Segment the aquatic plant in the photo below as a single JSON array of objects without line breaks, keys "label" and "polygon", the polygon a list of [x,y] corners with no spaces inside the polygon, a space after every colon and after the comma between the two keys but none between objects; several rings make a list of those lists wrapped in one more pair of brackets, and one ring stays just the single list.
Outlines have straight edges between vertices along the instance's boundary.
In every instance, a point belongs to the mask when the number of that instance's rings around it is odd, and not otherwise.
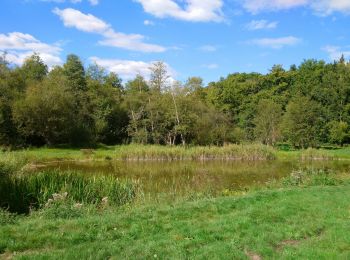
[{"label": "aquatic plant", "polygon": [[91,176],[87,176],[80,172],[68,171],[50,170],[37,173],[19,172],[13,172],[5,167],[1,168],[0,191],[0,207],[7,209],[11,212],[24,213],[28,213],[31,209],[35,209],[43,207],[51,200],[57,200],[58,194],[65,194],[68,200],[85,204],[92,204],[96,205],[103,202],[102,200],[107,197],[109,204],[116,206],[120,206],[130,202],[136,197],[137,191],[137,184],[129,182],[123,182],[112,176],[101,175]]}]

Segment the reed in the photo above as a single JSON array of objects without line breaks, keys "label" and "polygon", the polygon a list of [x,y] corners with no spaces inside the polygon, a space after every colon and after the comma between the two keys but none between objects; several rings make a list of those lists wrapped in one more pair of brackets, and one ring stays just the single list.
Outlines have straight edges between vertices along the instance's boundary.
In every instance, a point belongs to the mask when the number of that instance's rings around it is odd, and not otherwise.
[{"label": "reed", "polygon": [[166,161],[185,160],[242,160],[249,161],[268,160],[272,160],[276,158],[274,149],[270,147],[258,144],[252,144],[248,145],[229,145],[220,147],[216,146],[197,146],[193,147],[171,146],[145,145],[133,145],[116,147],[115,154],[115,159],[130,160],[157,160],[161,161],[168,160]]},{"label": "reed", "polygon": [[123,182],[112,176],[101,175],[91,176],[87,176],[80,172],[52,170],[29,174],[30,173],[12,171],[12,168],[1,167],[0,170],[1,174],[0,185],[0,207],[6,209],[11,212],[22,213],[27,213],[32,209],[37,209],[42,207],[63,197],[75,202],[85,204],[109,204],[115,206],[120,206],[130,202],[136,197],[137,191],[137,184],[129,182]]}]

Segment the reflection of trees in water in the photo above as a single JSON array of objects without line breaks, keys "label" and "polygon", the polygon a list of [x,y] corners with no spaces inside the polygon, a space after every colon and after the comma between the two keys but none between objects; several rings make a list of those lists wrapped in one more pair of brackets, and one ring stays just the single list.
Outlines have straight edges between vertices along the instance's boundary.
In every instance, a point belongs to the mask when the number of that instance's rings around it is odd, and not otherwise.
[{"label": "reflection of trees in water", "polygon": [[293,161],[253,162],[232,162],[214,161],[198,162],[194,161],[178,162],[134,162],[112,161],[91,162],[60,162],[41,167],[37,171],[47,168],[58,168],[62,170],[72,170],[81,171],[87,174],[112,174],[121,179],[129,179],[138,181],[145,193],[154,194],[188,194],[194,192],[206,192],[210,191],[219,192],[225,189],[239,189],[255,185],[263,184],[274,179],[278,179],[282,177],[287,176],[294,170],[305,167],[312,167],[316,169],[323,169],[326,167],[338,171],[344,172],[349,170],[350,163],[345,161],[309,162],[309,163]]}]

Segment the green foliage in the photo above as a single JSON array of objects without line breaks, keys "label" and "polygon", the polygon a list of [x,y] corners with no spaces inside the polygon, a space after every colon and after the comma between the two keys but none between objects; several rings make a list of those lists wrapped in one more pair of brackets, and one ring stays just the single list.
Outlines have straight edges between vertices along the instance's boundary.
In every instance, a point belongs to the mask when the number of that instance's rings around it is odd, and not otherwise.
[{"label": "green foliage", "polygon": [[35,140],[42,140],[41,143],[50,145],[64,143],[68,143],[70,139],[70,135],[76,119],[76,115],[74,113],[74,100],[65,86],[51,81],[47,81],[44,83],[38,84],[33,87],[27,89],[25,97],[23,100],[18,100],[14,105],[13,118],[21,135],[28,139]]},{"label": "green foliage", "polygon": [[279,123],[280,125],[282,114],[282,107],[278,104],[271,100],[263,100],[259,101],[257,108],[257,112],[256,116],[254,120],[255,126],[255,134],[260,141],[265,144],[274,145],[278,140],[280,136]]},{"label": "green foliage", "polygon": [[38,54],[33,54],[33,55],[27,58],[24,62],[21,68],[22,73],[23,73],[26,80],[31,81],[39,81],[43,80],[46,76],[48,72],[48,68],[47,66],[42,60]]},{"label": "green foliage", "polygon": [[310,146],[314,147],[318,144],[319,140],[319,129],[322,123],[322,112],[320,107],[318,103],[309,99],[308,97],[300,96],[290,101],[286,109],[286,112],[283,119],[282,130],[286,139],[292,143],[296,147],[305,148]]},{"label": "green foliage", "polygon": [[72,54],[67,56],[67,58],[66,62],[63,67],[63,70],[64,74],[68,79],[69,85],[73,92],[81,91],[85,91],[87,88],[86,80],[85,75],[85,70],[81,61],[78,56]]},{"label": "green foliage", "polygon": [[124,84],[117,74],[107,71],[96,64],[91,65],[86,69],[77,55],[68,55],[65,65],[54,67],[50,72],[38,55],[34,54],[19,67],[10,66],[4,54],[0,60],[0,144],[5,146],[52,145],[67,144],[73,146],[89,147],[102,143],[110,145],[129,143],[173,145],[219,145],[259,141],[265,144],[274,145],[279,141],[288,143],[297,148],[315,147],[325,144],[345,145],[350,142],[349,132],[350,118],[350,65],[345,60],[328,64],[323,61],[307,60],[287,70],[280,65],[274,65],[266,75],[255,73],[235,73],[204,86],[201,77],[190,77],[184,84],[170,79],[167,65],[160,61],[152,64],[149,82],[140,75]]},{"label": "green foliage", "polygon": [[330,131],[329,135],[330,137],[330,141],[335,144],[342,145],[345,143],[350,141],[350,132],[349,125],[345,122],[342,121],[340,122],[333,121],[329,123]]}]

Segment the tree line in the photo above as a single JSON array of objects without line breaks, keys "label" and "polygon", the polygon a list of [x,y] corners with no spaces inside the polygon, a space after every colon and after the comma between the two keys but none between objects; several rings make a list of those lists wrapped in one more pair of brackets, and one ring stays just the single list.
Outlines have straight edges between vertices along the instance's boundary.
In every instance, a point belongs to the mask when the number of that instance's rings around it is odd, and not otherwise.
[{"label": "tree line", "polygon": [[285,142],[299,148],[314,147],[324,144],[344,145],[350,143],[350,64],[342,58],[338,61],[331,63],[315,60],[306,60],[298,66],[293,65],[287,70],[276,64],[267,74],[251,73],[236,73],[204,86],[203,81],[200,77],[191,77],[184,83],[170,79],[166,65],[162,62],[153,62],[149,81],[139,75],[124,84],[117,74],[107,72],[95,63],[86,68],[77,55],[68,55],[65,63],[50,70],[37,53],[28,57],[20,67],[8,63],[5,54],[0,59],[0,145],[19,147],[49,145],[91,146],[100,143],[109,145],[129,143],[176,145],[222,145],[228,143],[260,142],[270,145]]}]

